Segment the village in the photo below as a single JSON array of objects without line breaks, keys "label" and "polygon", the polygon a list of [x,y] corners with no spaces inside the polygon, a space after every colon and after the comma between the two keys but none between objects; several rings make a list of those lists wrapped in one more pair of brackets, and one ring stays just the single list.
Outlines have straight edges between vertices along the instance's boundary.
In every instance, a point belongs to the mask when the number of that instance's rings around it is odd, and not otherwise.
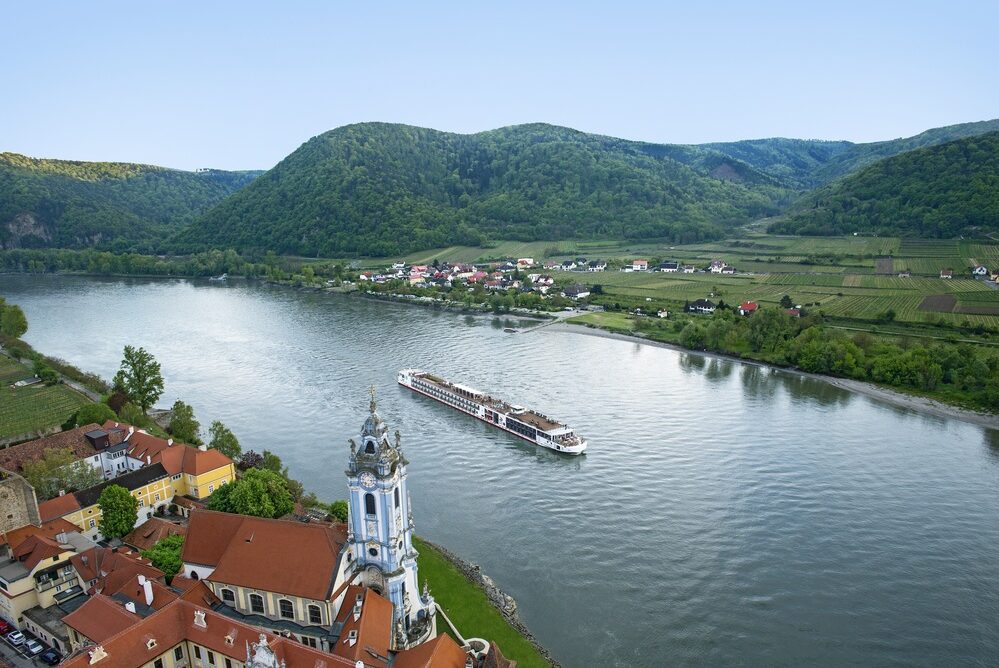
[{"label": "village", "polygon": [[[92,423],[0,450],[0,553],[0,666],[6,653],[17,666],[29,666],[36,659],[50,665],[111,667],[314,668],[516,668],[492,641],[463,637],[439,607],[423,579],[421,591],[412,534],[413,522],[399,433],[392,442],[387,426],[376,413],[373,393],[369,413],[346,458],[350,514],[345,522],[298,503],[285,515],[275,519],[208,509],[212,497],[244,477],[232,459],[215,449],[176,442],[120,422]],[[54,451],[70,453],[71,466],[92,468],[103,481],[89,488],[59,492],[42,502],[22,473]],[[134,501],[134,514],[121,529],[114,492]],[[153,563],[174,547],[176,563],[167,571]]]}]

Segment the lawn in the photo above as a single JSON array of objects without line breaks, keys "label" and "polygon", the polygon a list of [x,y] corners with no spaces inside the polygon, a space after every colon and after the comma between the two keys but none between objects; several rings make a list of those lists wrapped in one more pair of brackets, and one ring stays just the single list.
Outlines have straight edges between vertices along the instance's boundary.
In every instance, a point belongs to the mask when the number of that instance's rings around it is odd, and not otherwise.
[{"label": "lawn", "polygon": [[[422,541],[414,538],[414,543],[419,553],[418,566],[421,578],[427,582],[437,603],[445,612],[465,638],[477,637],[495,641],[507,659],[516,660],[519,668],[550,668],[550,663],[544,659],[534,646],[509,624],[490,602],[483,590],[471,582],[453,565],[436,550]],[[442,632],[448,629],[446,622],[438,618],[438,629]]]},{"label": "lawn", "polygon": [[624,333],[629,333],[633,332],[635,325],[634,321],[631,317],[624,313],[616,312],[594,312],[570,318],[566,320],[567,323],[580,325],[595,326],[610,331],[614,331]]},{"label": "lawn", "polygon": [[32,373],[28,368],[3,355],[0,355],[0,439],[61,425],[80,407],[91,402],[86,398],[64,385],[45,386],[41,385],[12,389],[11,384],[22,379],[31,377]]}]

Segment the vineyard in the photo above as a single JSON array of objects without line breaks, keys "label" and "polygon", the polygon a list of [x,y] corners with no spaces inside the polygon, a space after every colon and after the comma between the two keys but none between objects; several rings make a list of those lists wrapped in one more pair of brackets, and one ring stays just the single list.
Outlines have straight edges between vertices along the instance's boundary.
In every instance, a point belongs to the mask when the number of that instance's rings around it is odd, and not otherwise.
[{"label": "vineyard", "polygon": [[29,369],[3,355],[0,355],[0,438],[19,435],[29,432],[61,425],[80,407],[89,401],[65,385],[45,386],[41,384],[29,387],[11,388],[12,383],[32,376]]}]

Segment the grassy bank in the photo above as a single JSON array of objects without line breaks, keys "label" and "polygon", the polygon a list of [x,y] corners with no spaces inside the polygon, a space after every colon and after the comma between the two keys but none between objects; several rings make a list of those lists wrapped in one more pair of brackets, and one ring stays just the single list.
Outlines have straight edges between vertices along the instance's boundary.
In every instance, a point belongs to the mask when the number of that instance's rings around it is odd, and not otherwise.
[{"label": "grassy bank", "polygon": [[88,399],[65,385],[59,384],[48,386],[40,383],[29,387],[11,388],[14,382],[34,376],[31,369],[4,355],[0,355],[0,439],[60,427],[82,406],[91,403]]},{"label": "grassy bank", "polygon": [[[478,637],[495,641],[507,658],[518,661],[518,668],[549,668],[550,664],[527,639],[511,626],[491,603],[483,590],[471,582],[449,561],[435,549],[423,541],[413,539],[420,554],[418,561],[421,578],[427,582],[437,602],[465,637]],[[443,631],[448,628],[443,620],[439,620],[439,629]]]}]

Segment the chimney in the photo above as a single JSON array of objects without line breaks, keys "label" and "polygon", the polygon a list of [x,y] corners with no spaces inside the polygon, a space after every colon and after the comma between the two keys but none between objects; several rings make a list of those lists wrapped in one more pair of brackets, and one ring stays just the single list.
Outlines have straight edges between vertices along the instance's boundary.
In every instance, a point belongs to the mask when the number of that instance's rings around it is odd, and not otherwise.
[{"label": "chimney", "polygon": [[151,465],[151,456],[147,455],[146,458],[146,463],[147,465]]},{"label": "chimney", "polygon": [[130,436],[134,433],[135,429],[134,426],[129,426],[128,432],[128,436]]},{"label": "chimney", "polygon": [[89,556],[85,554],[81,556],[81,560],[84,565],[87,565],[89,561]]},{"label": "chimney", "polygon": [[147,606],[151,606],[153,602],[153,593],[152,584],[150,580],[146,580],[143,585],[145,597],[145,601]]},{"label": "chimney", "polygon": [[66,494],[65,490],[60,489],[59,492],[59,496],[63,496]]},{"label": "chimney", "polygon": [[138,582],[140,586],[144,586],[146,579],[144,575],[140,574],[138,576]]},{"label": "chimney", "polygon": [[174,442],[172,438],[168,438],[167,441],[167,445],[168,447],[172,446]]},{"label": "chimney", "polygon": [[198,446],[198,450],[203,452],[207,451],[207,446],[204,444],[202,444]]},{"label": "chimney", "polygon": [[134,613],[132,614],[136,613],[136,610],[135,603],[131,601],[127,601],[125,605],[125,609],[129,612]]}]

